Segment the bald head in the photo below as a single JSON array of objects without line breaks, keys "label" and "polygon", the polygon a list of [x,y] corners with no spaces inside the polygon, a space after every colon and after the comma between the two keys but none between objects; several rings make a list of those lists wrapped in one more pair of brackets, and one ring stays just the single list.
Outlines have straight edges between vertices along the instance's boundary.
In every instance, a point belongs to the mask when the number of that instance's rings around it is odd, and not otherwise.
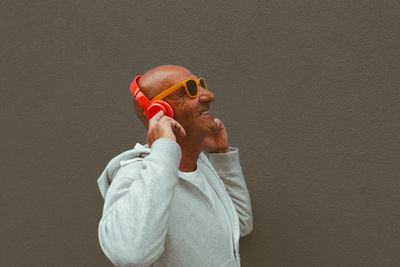
[{"label": "bald head", "polygon": [[[146,97],[150,100],[158,94],[183,80],[187,79],[187,77],[193,75],[189,70],[183,67],[175,65],[162,65],[164,66],[159,66],[148,71],[139,79],[138,84],[139,87]],[[146,115],[143,114],[144,109],[134,100],[133,103],[136,115],[143,123],[147,129],[148,121]]]}]

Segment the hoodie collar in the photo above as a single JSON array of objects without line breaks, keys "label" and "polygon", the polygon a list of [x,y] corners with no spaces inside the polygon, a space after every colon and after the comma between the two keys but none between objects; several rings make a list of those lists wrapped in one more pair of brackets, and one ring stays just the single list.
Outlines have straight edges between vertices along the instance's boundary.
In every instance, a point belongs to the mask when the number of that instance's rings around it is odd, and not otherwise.
[{"label": "hoodie collar", "polygon": [[133,149],[124,152],[120,154],[115,157],[109,162],[100,176],[97,181],[101,195],[105,198],[106,194],[111,183],[115,175],[120,168],[124,165],[132,161],[133,160],[137,160],[137,158],[143,158],[148,155],[151,151],[147,144],[143,145],[137,143]]}]

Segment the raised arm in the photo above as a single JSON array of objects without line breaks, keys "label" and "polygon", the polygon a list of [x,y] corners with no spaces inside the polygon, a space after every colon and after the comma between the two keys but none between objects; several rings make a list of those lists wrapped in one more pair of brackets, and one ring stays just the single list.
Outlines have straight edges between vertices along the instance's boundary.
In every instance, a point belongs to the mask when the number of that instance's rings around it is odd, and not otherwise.
[{"label": "raised arm", "polygon": [[102,218],[99,224],[99,236],[100,244],[106,256],[116,265],[145,266],[150,264],[158,258],[164,250],[164,242],[167,230],[168,208],[174,193],[174,188],[177,182],[177,171],[181,156],[180,147],[174,141],[164,138],[154,142],[151,153],[145,159],[126,164],[118,171],[109,188],[106,195]]},{"label": "raised arm", "polygon": [[203,148],[207,153],[208,158],[222,180],[228,193],[231,198],[239,217],[240,227],[240,232],[241,236],[245,236],[251,232],[253,228],[253,218],[250,198],[240,165],[238,149],[236,148],[230,148],[228,144],[227,132],[222,121],[216,118],[215,120],[218,125],[218,130],[213,134],[206,137],[203,141]]},{"label": "raised arm", "polygon": [[160,112],[149,121],[148,142],[152,149],[148,157],[130,160],[118,170],[105,196],[103,215],[99,224],[99,239],[101,247],[106,255],[115,265],[146,266],[157,260],[164,250],[164,244],[167,231],[167,224],[169,212],[169,206],[174,194],[174,189],[178,179],[177,172],[182,155],[180,147],[175,141],[175,133],[182,135],[186,134],[181,125],[174,120],[165,116]]},{"label": "raised arm", "polygon": [[238,149],[231,147],[230,152],[222,153],[209,153],[208,158],[216,171],[223,182],[227,192],[231,198],[238,215],[240,224],[240,235],[244,236],[250,233],[253,228],[253,218],[251,202],[249,194],[244,177],[243,176],[242,169],[240,165]]}]

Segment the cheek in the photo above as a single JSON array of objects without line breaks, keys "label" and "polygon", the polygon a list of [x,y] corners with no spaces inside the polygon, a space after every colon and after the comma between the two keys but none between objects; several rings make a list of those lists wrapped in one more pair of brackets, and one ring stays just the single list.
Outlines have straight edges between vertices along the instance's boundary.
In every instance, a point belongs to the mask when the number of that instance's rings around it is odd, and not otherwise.
[{"label": "cheek", "polygon": [[185,119],[189,119],[193,117],[194,117],[194,113],[195,107],[191,106],[189,101],[185,101],[184,98],[182,98],[178,100],[175,106],[174,110],[176,113],[176,117],[178,118]]},{"label": "cheek", "polygon": [[176,116],[175,119],[184,127],[187,132],[191,132],[191,130],[197,128],[199,123],[198,118],[199,118],[193,111],[193,109],[190,109],[185,106],[184,106],[180,109],[181,108],[177,108],[176,112]]},{"label": "cheek", "polygon": [[192,111],[191,110],[187,110],[183,109],[184,110],[180,110],[179,115],[177,117],[182,124],[191,125],[195,123],[196,117]]},{"label": "cheek", "polygon": [[188,111],[186,106],[182,100],[180,100],[174,105],[175,119],[177,121],[181,124],[183,125],[186,121],[190,120],[190,112]]}]

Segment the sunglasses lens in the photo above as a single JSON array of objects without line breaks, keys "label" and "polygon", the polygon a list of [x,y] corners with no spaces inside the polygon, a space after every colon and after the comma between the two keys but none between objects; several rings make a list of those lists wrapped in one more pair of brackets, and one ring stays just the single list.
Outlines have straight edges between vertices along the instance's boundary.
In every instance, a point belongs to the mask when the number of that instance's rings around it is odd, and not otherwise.
[{"label": "sunglasses lens", "polygon": [[201,78],[200,81],[201,88],[202,87],[205,89],[207,89],[207,86],[205,80]]},{"label": "sunglasses lens", "polygon": [[186,83],[187,88],[189,95],[193,97],[194,96],[196,96],[198,91],[197,84],[195,80],[188,80]]}]

